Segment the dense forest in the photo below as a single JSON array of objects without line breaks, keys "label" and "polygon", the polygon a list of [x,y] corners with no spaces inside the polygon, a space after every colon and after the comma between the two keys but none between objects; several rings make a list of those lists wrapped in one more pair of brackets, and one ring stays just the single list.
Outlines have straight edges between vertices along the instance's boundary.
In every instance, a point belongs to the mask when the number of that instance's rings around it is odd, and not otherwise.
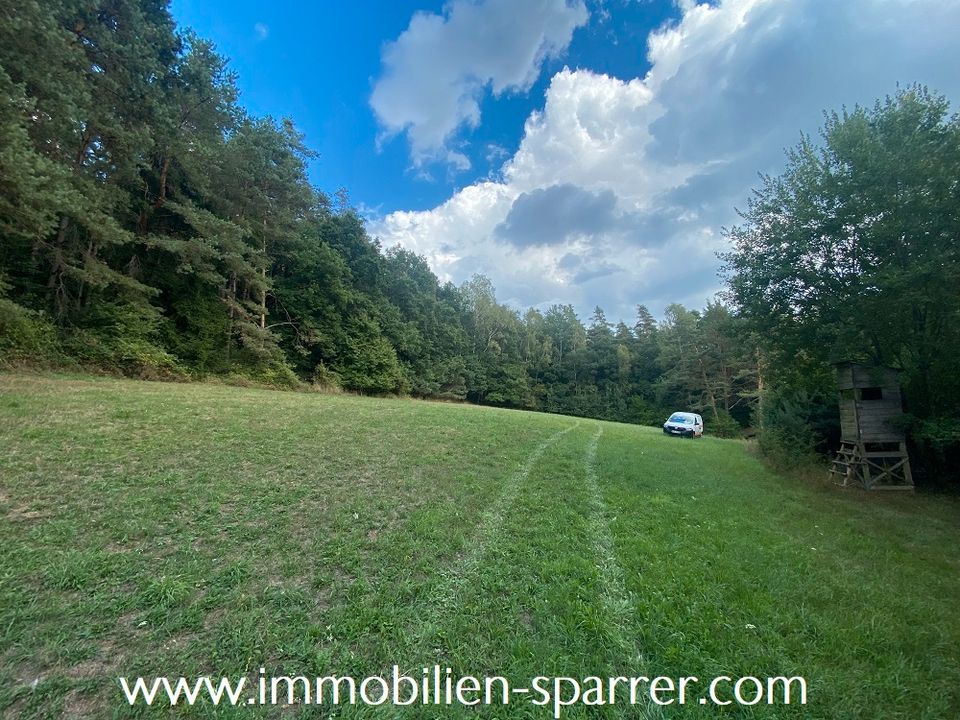
[{"label": "dense forest", "polygon": [[208,41],[175,27],[164,0],[66,0],[10,6],[0,12],[0,365],[75,365],[159,380],[216,377],[294,387],[308,384],[363,393],[407,394],[658,425],[672,409],[701,410],[713,434],[759,433],[761,447],[779,463],[801,463],[835,443],[838,423],[831,362],[858,360],[897,367],[903,376],[912,444],[923,477],[949,477],[960,445],[959,376],[960,324],[960,123],[944,99],[919,87],[906,88],[872,108],[829,115],[819,143],[807,138],[791,152],[783,176],[763,178],[738,227],[727,230],[732,249],[723,259],[729,291],[700,311],[671,304],[658,322],[642,303],[630,322],[611,323],[599,307],[585,323],[568,304],[519,312],[498,302],[491,281],[479,275],[459,286],[440,283],[423,258],[370,237],[343,190],[331,198],[309,185],[305,165],[311,154],[291,119],[253,118],[238,104],[235,77]]}]

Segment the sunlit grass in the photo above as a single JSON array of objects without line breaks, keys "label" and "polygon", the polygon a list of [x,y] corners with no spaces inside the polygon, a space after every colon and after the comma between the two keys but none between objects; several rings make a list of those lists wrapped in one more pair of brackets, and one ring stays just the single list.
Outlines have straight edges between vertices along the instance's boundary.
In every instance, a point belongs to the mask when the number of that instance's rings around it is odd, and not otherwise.
[{"label": "sunlit grass", "polygon": [[[960,509],[954,500],[916,496],[877,496],[788,481],[771,473],[734,441],[668,439],[651,429],[561,417],[446,404],[115,380],[2,375],[0,389],[0,709],[11,717],[41,718],[167,715],[170,709],[128,708],[116,684],[117,675],[278,674],[377,674],[396,664],[413,669],[438,663],[467,674],[503,674],[522,685],[535,675],[805,675],[811,702],[803,707],[725,708],[725,717],[946,718],[960,710],[960,617]],[[484,717],[548,717],[544,709],[515,702]],[[663,708],[665,717],[708,717],[719,710]],[[421,710],[407,716],[476,717],[476,711]],[[267,717],[282,711],[245,707],[221,716]],[[176,715],[210,716],[210,705],[176,709]],[[605,709],[608,717],[630,717],[623,706]],[[390,717],[392,712],[369,710],[354,715]],[[571,708],[567,717],[587,717],[583,708]]]}]

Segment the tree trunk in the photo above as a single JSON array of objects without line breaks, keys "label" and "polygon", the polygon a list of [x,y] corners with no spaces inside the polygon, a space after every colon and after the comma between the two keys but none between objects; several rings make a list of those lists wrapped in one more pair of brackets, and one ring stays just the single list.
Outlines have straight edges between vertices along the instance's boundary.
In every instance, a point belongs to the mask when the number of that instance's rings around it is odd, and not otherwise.
[{"label": "tree trunk", "polygon": [[709,403],[714,413],[715,420],[719,421],[719,413],[715,394],[709,383],[704,364],[702,358],[698,357],[698,362],[700,369],[703,385],[707,395]]},{"label": "tree trunk", "polygon": [[757,375],[757,412],[758,428],[762,433],[764,425],[763,419],[764,415],[762,406],[764,393],[764,380],[762,356],[759,347],[755,351]]},{"label": "tree trunk", "polygon": [[263,331],[266,327],[266,320],[267,312],[266,308],[267,288],[266,284],[267,270],[267,241],[266,236],[267,226],[266,217],[263,221],[264,229],[264,236],[262,241],[263,263],[261,270],[261,275],[263,282],[263,286],[261,290],[260,305],[260,327]]},{"label": "tree trunk", "polygon": [[158,196],[153,205],[154,209],[158,209],[162,207],[165,202],[167,194],[166,188],[170,163],[170,155],[165,153],[160,172]]},{"label": "tree trunk", "polygon": [[61,319],[66,313],[68,300],[68,296],[64,278],[63,249],[69,224],[69,218],[64,214],[60,219],[56,236],[50,274],[47,286],[51,296],[55,317]]},{"label": "tree trunk", "polygon": [[228,366],[231,358],[232,339],[235,321],[235,314],[236,292],[237,282],[236,275],[232,273],[228,287],[228,291],[229,321],[227,330],[226,345],[226,359]]}]

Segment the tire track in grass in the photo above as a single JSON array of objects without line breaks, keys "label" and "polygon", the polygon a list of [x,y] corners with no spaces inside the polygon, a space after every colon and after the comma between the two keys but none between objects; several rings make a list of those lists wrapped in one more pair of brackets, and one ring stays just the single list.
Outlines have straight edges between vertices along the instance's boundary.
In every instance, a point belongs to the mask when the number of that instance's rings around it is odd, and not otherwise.
[{"label": "tire track in grass", "polygon": [[483,513],[469,541],[469,549],[463,558],[438,573],[439,578],[438,585],[431,593],[433,612],[421,621],[417,630],[408,636],[406,652],[408,657],[422,658],[405,669],[411,673],[424,664],[422,659],[434,655],[429,651],[437,641],[437,636],[460,604],[463,591],[476,577],[494,539],[500,535],[505,512],[514,504],[521,488],[531,471],[547,451],[563,437],[580,425],[579,420],[550,436],[535,447],[515,472],[508,478],[499,494]]},{"label": "tire track in grass", "polygon": [[[435,599],[441,616],[456,606],[459,597],[467,581],[476,573],[484,558],[491,542],[499,533],[505,511],[513,505],[522,484],[528,477],[532,469],[548,449],[568,433],[580,425],[580,420],[549,437],[534,449],[516,472],[509,478],[500,494],[483,513],[477,527],[468,553],[458,564],[440,573],[442,579],[440,587],[435,591]],[[426,639],[422,636],[415,639],[419,641]]]},{"label": "tire track in grass", "polygon": [[611,634],[611,639],[619,649],[629,652],[633,645],[626,639],[630,620],[631,596],[626,589],[625,579],[622,567],[616,557],[613,539],[609,524],[609,509],[601,494],[596,468],[596,457],[599,441],[603,433],[603,426],[599,426],[587,445],[584,457],[584,478],[589,492],[591,513],[590,520],[593,549],[603,588],[601,602],[615,632]]},{"label": "tire track in grass", "polygon": [[[610,510],[601,492],[596,465],[597,449],[604,430],[601,424],[588,443],[584,457],[584,478],[590,497],[590,520],[593,550],[603,590],[600,601],[608,620],[609,631],[607,635],[620,661],[628,660],[628,668],[616,667],[617,671],[629,670],[634,675],[646,668],[648,662],[637,646],[632,629],[634,622],[631,609],[634,605],[634,595],[627,590],[623,568],[618,559],[610,526]],[[650,719],[663,717],[663,710],[648,702],[629,709],[635,712],[641,712],[641,717]]]},{"label": "tire track in grass", "polygon": [[[618,563],[608,513],[600,487],[595,461],[604,426],[594,424],[596,433],[587,428],[561,444],[557,441],[583,424],[577,423],[542,442],[509,478],[503,490],[483,514],[473,534],[475,541],[465,558],[447,568],[431,594],[433,613],[409,639],[404,674],[416,677],[421,668],[434,662],[484,675],[504,675],[520,686],[535,677],[635,676],[641,673],[646,663],[638,651],[636,624],[622,566]],[[601,708],[573,706],[564,712],[572,719],[596,716],[653,719],[665,716],[642,695],[633,706],[623,694],[623,682],[616,705]],[[550,709],[538,708],[516,697],[507,707],[487,710],[501,718],[551,718]],[[410,707],[398,713],[401,718],[440,717],[431,710]],[[471,716],[467,709],[446,709],[454,718]],[[360,712],[353,717],[374,717]]]},{"label": "tire track in grass", "polygon": [[[529,503],[533,502],[540,511],[545,500],[559,501],[581,533],[582,543],[565,551],[580,555],[579,550],[588,541],[581,511],[586,501],[585,492],[576,504],[565,501],[583,489],[580,473],[580,459],[587,432],[570,434],[584,424],[578,420],[543,440],[505,480],[502,489],[482,513],[467,542],[463,557],[436,573],[437,582],[430,592],[430,611],[408,638],[398,664],[400,673],[414,678],[433,664],[482,677],[505,675],[521,686],[542,672],[516,671],[519,658],[511,655],[497,629],[511,624],[509,616],[489,615],[492,603],[477,598],[525,596],[525,606],[544,585],[527,586],[527,572],[514,575],[518,568],[534,567],[530,560],[543,561],[535,546],[542,544],[542,530],[534,520]],[[462,705],[397,708],[396,718],[461,718],[465,717],[530,718],[552,718],[552,714],[515,697],[507,706],[485,708],[483,713]],[[368,708],[353,708],[340,717],[370,720],[378,716]],[[563,476],[567,492],[557,494],[554,479],[558,460],[567,471]],[[537,637],[532,628],[520,626],[514,628],[510,638],[527,633]],[[570,541],[572,535],[554,523],[552,533]],[[545,584],[567,585],[567,581],[554,576]],[[562,602],[564,598],[546,598],[546,604]],[[556,626],[545,626],[545,633],[557,632]],[[577,608],[565,607],[573,615]],[[492,638],[484,633],[492,628]]]}]

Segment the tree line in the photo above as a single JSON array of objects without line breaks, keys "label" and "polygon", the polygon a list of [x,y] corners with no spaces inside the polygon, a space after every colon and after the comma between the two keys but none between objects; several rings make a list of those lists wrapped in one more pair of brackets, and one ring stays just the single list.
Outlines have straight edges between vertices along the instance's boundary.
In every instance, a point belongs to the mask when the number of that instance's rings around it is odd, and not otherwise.
[{"label": "tree line", "polygon": [[209,42],[175,27],[164,2],[77,2],[23,4],[0,24],[0,86],[3,92],[0,219],[5,355],[8,362],[56,353],[90,365],[146,377],[232,375],[282,385],[310,382],[366,393],[403,393],[634,421],[655,421],[676,404],[710,404],[727,421],[736,381],[707,375],[727,371],[724,358],[705,356],[698,367],[686,367],[697,333],[715,333],[732,320],[722,306],[710,307],[702,318],[676,305],[660,327],[643,307],[634,327],[610,324],[599,307],[586,327],[569,305],[521,314],[498,302],[489,280],[478,276],[458,287],[440,283],[423,258],[398,247],[383,251],[342,193],[332,199],[310,186],[305,169],[310,152],[291,121],[251,117],[238,105],[235,78]]},{"label": "tree line", "polygon": [[700,311],[671,304],[658,323],[643,304],[629,322],[610,323],[600,307],[584,323],[569,304],[521,313],[497,301],[491,281],[479,275],[459,286],[439,282],[423,258],[401,248],[382,249],[341,191],[332,198],[310,186],[305,168],[311,153],[291,120],[251,117],[237,102],[236,78],[209,41],[176,27],[164,0],[64,0],[22,4],[0,11],[0,357],[4,364],[72,362],[136,376],[180,378],[223,376],[290,387],[310,383],[364,393],[417,395],[657,425],[675,408],[702,411],[712,431],[727,435],[754,427],[769,454],[793,462],[831,444],[837,425],[831,363],[844,358],[893,365],[903,371],[911,435],[938,473],[946,470],[959,439],[957,228],[959,223],[960,131],[945,99],[913,86],[873,108],[829,115],[819,144],[808,138],[790,153],[786,173],[762,180],[738,227],[727,230],[732,249],[724,258],[729,291]]}]

